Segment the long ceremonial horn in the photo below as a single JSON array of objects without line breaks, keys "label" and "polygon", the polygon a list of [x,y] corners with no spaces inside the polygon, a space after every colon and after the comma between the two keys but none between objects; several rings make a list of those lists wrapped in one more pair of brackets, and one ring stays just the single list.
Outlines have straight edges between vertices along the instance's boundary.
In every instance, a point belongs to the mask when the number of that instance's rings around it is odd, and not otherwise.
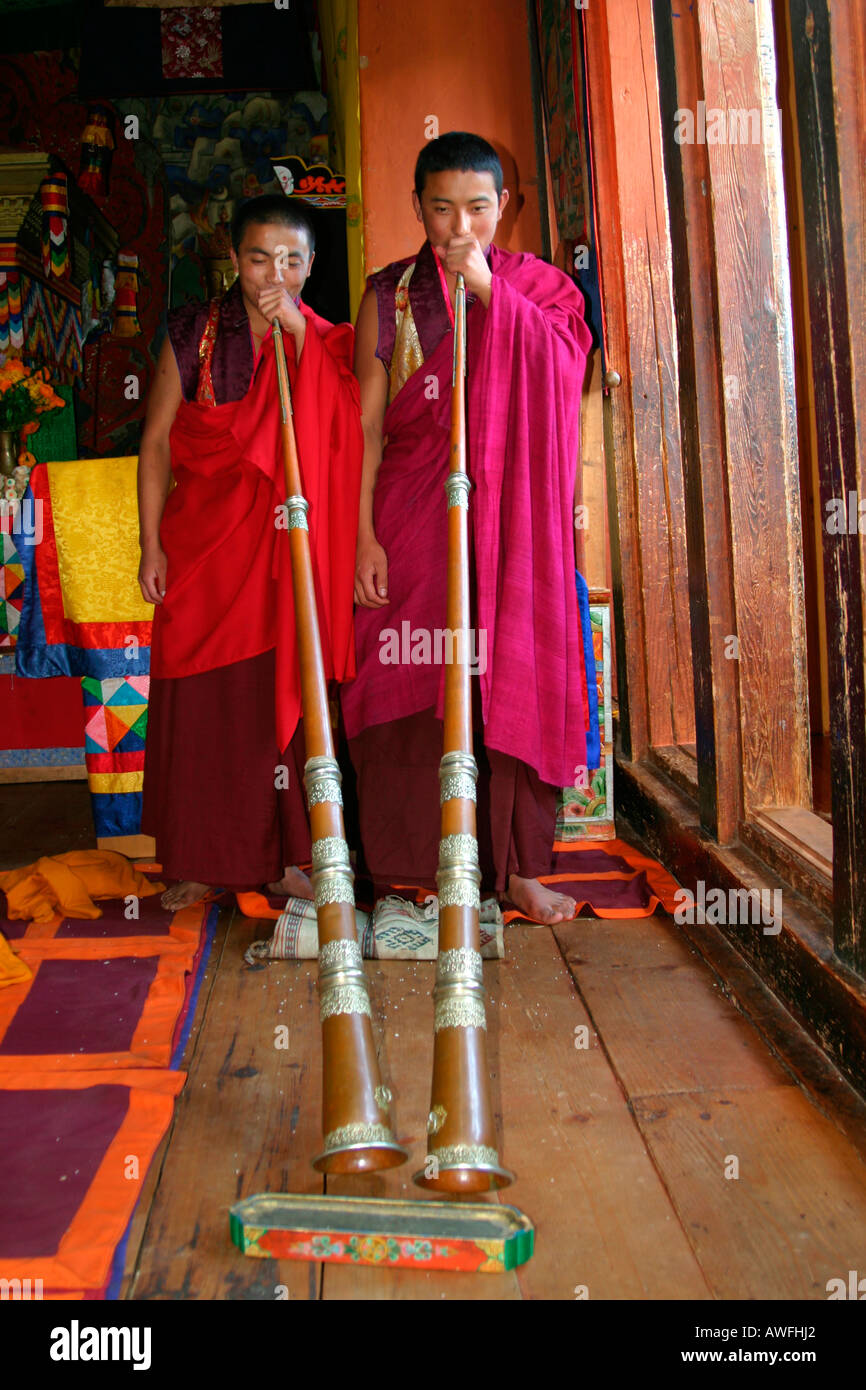
[{"label": "long ceremonial horn", "polygon": [[318,929],[320,1014],[323,1040],[323,1152],[313,1160],[313,1167],[323,1172],[354,1173],[396,1166],[407,1160],[407,1152],[395,1141],[390,1125],[391,1092],[381,1083],[372,1030],[371,1006],[355,922],[353,879],[343,821],[340,771],[335,756],[315,597],[307,519],[308,503],[302,493],[287,367],[280,323],[274,320],[273,333],[279,385],[290,548],[300,668],[306,759],[304,777],[311,823],[313,878]]},{"label": "long ceremonial horn", "polygon": [[481,875],[476,834],[476,784],[478,772],[473,753],[471,678],[469,663],[470,607],[468,533],[468,501],[471,484],[466,471],[465,375],[466,371],[466,314],[464,277],[457,275],[452,387],[450,471],[445,484],[448,500],[448,579],[447,626],[457,639],[445,674],[444,752],[440,765],[441,834],[437,880],[439,907],[439,946],[434,993],[434,1059],[426,1166],[412,1179],[420,1186],[455,1193],[471,1193],[507,1186],[514,1175],[499,1165],[486,1055],[486,1022],[479,921]]}]

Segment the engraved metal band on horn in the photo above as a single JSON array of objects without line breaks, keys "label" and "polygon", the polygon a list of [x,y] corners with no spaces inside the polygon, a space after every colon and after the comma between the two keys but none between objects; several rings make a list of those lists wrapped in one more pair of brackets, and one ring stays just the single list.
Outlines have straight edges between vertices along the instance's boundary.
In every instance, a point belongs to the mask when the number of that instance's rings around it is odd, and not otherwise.
[{"label": "engraved metal band on horn", "polygon": [[363,970],[363,961],[361,948],[358,942],[350,939],[336,939],[323,944],[319,951],[319,966],[323,973],[329,973],[338,970],[342,971],[352,969]]},{"label": "engraved metal band on horn", "polygon": [[476,802],[476,785],[478,774],[477,764],[471,754],[461,750],[445,753],[440,761],[439,773],[440,783],[440,804],[458,796]]},{"label": "engraved metal band on horn", "polygon": [[440,1168],[461,1165],[499,1167],[499,1159],[497,1150],[489,1146],[483,1145],[457,1144],[428,1150],[428,1159],[435,1159]]},{"label": "engraved metal band on horn", "polygon": [[314,887],[314,904],[316,908],[337,903],[348,903],[354,906],[355,898],[353,886],[353,875],[350,871],[347,875],[344,870],[326,870],[317,875]]},{"label": "engraved metal band on horn", "polygon": [[474,779],[466,774],[455,774],[442,779],[440,786],[440,805],[451,799],[460,797],[476,802],[476,788]]},{"label": "engraved metal band on horn", "polygon": [[469,494],[473,485],[468,475],[461,471],[450,472],[444,483],[448,502],[448,508],[455,506],[461,507],[468,511],[469,501]]},{"label": "engraved metal band on horn", "polygon": [[434,1010],[434,1033],[449,1028],[473,1028],[486,1029],[486,1017],[483,997],[473,994],[461,994],[436,999]]},{"label": "engraved metal band on horn", "polygon": [[307,515],[309,508],[309,502],[301,495],[292,495],[286,498],[286,504],[288,515],[288,529],[301,529],[308,530]]},{"label": "engraved metal band on horn", "polygon": [[354,903],[353,881],[354,875],[350,864],[348,844],[341,836],[328,836],[314,841],[312,845],[312,864],[314,899],[316,908],[332,903]]},{"label": "engraved metal band on horn", "polygon": [[479,981],[483,980],[483,966],[481,953],[469,947],[460,947],[441,951],[437,959],[436,982],[442,984],[449,984],[465,978]]},{"label": "engraved metal band on horn", "polygon": [[[475,836],[464,834],[454,834],[441,838],[439,865],[436,876],[437,890],[440,909],[451,906],[465,906],[480,909],[480,888],[481,874],[478,865],[478,846]],[[440,776],[447,759],[469,761],[475,770],[474,758],[450,754],[443,758],[440,768]]]},{"label": "engraved metal band on horn", "polygon": [[320,1005],[320,1022],[324,1023],[328,1018],[345,1014],[362,1014],[372,1018],[371,1004],[365,985],[338,985],[324,991],[321,996]]},{"label": "engraved metal band on horn", "polygon": [[330,868],[337,868],[350,869],[350,862],[348,845],[345,839],[339,836],[326,836],[312,842],[312,868],[314,872]]},{"label": "engraved metal band on horn", "polygon": [[322,944],[319,953],[320,1020],[324,1022],[328,1018],[341,1014],[363,1014],[372,1018],[372,1014],[360,946],[356,940],[340,938]]},{"label": "engraved metal band on horn", "polygon": [[462,874],[458,877],[451,877],[453,870],[447,870],[444,875],[441,870],[436,874],[439,909],[451,906],[464,906],[480,910],[480,893],[479,888],[480,874],[474,879],[468,875]]},{"label": "engraved metal band on horn", "polygon": [[325,777],[321,777],[307,786],[307,796],[308,808],[312,809],[313,805],[325,802],[334,803],[343,806],[340,784],[335,780]]},{"label": "engraved metal band on horn", "polygon": [[308,808],[323,802],[331,802],[342,806],[341,784],[342,776],[336,759],[325,755],[309,758],[305,766],[304,779],[307,795]]},{"label": "engraved metal band on horn", "polygon": [[392,1132],[387,1125],[356,1123],[343,1126],[328,1133],[324,1140],[324,1151],[326,1152],[351,1146],[374,1143],[394,1144]]},{"label": "engraved metal band on horn", "polygon": [[474,835],[462,833],[448,835],[442,838],[439,843],[439,863],[441,867],[459,864],[465,861],[478,865],[478,842]]}]

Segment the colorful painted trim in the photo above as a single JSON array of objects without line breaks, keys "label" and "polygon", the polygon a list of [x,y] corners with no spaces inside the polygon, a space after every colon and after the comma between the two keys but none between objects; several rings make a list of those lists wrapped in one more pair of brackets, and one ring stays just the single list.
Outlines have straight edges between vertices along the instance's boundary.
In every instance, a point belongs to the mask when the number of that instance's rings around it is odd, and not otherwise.
[{"label": "colorful painted trim", "polygon": [[417,1238],[384,1234],[359,1234],[245,1227],[239,1218],[230,1214],[232,1240],[245,1254],[265,1258],[300,1260],[354,1265],[480,1273],[504,1273],[529,1259],[533,1250],[534,1230],[521,1231],[499,1240]]}]

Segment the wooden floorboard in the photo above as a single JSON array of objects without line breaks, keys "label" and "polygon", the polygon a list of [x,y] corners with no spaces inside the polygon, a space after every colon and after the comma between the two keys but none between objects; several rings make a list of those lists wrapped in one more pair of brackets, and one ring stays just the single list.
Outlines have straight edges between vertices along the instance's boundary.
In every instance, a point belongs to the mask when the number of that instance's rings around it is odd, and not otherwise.
[{"label": "wooden floorboard", "polygon": [[782,1086],[756,1091],[644,1096],[635,1101],[635,1114],[716,1299],[826,1300],[828,1280],[838,1277],[847,1282],[849,1269],[863,1270],[866,1241],[866,1169],[856,1151],[796,1087]]},{"label": "wooden floorboard", "polygon": [[860,1266],[866,1235],[866,1155],[810,1099],[721,990],[712,972],[666,919],[652,918],[633,922],[573,922],[554,929],[580,994],[586,999],[610,1065],[630,1105],[644,1141],[715,1299],[826,1299],[827,1281]]},{"label": "wooden floorboard", "polygon": [[[501,966],[499,988],[491,988],[494,1005],[499,1004],[506,1160],[518,1173],[518,1180],[502,1197],[529,1213],[536,1227],[536,1252],[518,1274],[524,1297],[544,1299],[603,1299],[706,1299],[707,1286],[636,1127],[622,1090],[606,1059],[550,930],[516,926],[507,933],[508,960]],[[588,1029],[588,1048],[574,1046],[584,1038],[575,1029]]]},{"label": "wooden floorboard", "polygon": [[[176,1105],[171,1125],[152,1161],[129,1228],[125,1256],[124,1273],[118,1297],[122,1299],[129,1297],[154,1198],[161,1179],[164,1161],[180,1115],[179,1105]],[[203,972],[198,998],[180,1068],[188,1072],[198,1049],[202,1027],[209,999],[217,978],[233,915],[233,906],[221,907],[209,956]]]},{"label": "wooden floorboard", "polygon": [[634,921],[612,920],[582,920],[561,925],[554,929],[574,977],[629,1097],[708,1089],[759,1089],[793,1082],[793,1078],[769,1052],[753,1028],[725,998],[711,971],[667,919],[653,917]]}]

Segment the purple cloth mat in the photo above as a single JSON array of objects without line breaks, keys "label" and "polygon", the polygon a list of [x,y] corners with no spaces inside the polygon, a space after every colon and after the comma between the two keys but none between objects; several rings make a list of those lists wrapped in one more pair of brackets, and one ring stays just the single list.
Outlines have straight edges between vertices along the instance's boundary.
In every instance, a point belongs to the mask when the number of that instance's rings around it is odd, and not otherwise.
[{"label": "purple cloth mat", "polygon": [[574,898],[579,902],[585,902],[598,909],[646,909],[653,894],[648,885],[645,872],[641,871],[631,880],[609,880],[586,878],[564,879],[551,886],[556,890]]},{"label": "purple cloth mat", "polygon": [[[139,899],[139,920],[129,919],[125,916],[125,898],[101,900],[97,903],[102,909],[102,917],[92,920],[67,918],[57,929],[55,939],[86,938],[118,938],[142,936],[168,936],[173,914],[161,908],[159,895]],[[0,890],[0,930],[10,941],[23,938],[30,923],[24,921],[8,919],[7,896]]]},{"label": "purple cloth mat", "polygon": [[28,1090],[0,1092],[0,1177],[5,1198],[0,1204],[0,1259],[40,1258],[53,1255],[76,1214],[113,1139],[127,1114],[130,1090],[126,1086],[106,1084],[81,1090]]},{"label": "purple cloth mat", "polygon": [[579,850],[570,849],[566,851],[557,851],[554,855],[552,873],[574,873],[576,877],[582,878],[588,874],[600,874],[616,872],[627,873],[636,873],[635,867],[619,854],[609,853],[603,849]]},{"label": "purple cloth mat", "polygon": [[142,936],[168,936],[174,913],[160,908],[160,895],[138,899],[139,919],[127,919],[125,915],[125,900],[121,899],[99,902],[104,915],[96,920],[66,919],[56,932],[56,939],[83,938],[118,938]]},{"label": "purple cloth mat", "polygon": [[0,1044],[0,1055],[19,1055],[121,1053],[129,1051],[150,988],[158,969],[159,957],[122,957],[106,960],[45,960],[40,965],[35,979]]}]

